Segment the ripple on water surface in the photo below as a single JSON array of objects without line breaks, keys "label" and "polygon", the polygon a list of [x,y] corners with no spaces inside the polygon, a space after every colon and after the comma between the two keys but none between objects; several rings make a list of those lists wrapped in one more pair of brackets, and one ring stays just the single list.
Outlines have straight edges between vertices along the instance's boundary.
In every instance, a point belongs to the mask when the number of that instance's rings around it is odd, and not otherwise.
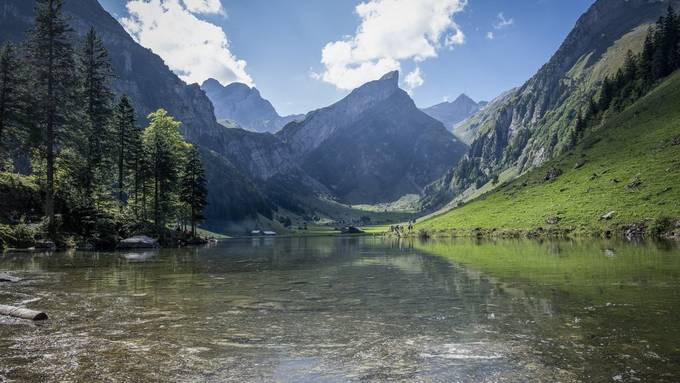
[{"label": "ripple on water surface", "polygon": [[[678,376],[678,350],[669,345],[679,334],[651,326],[651,321],[678,318],[678,253],[676,248],[620,247],[615,258],[603,256],[601,244],[516,242],[484,243],[409,243],[367,238],[320,238],[224,242],[218,247],[135,253],[63,253],[48,255],[6,254],[0,257],[0,269],[23,278],[17,283],[1,285],[0,302],[46,310],[52,319],[40,325],[0,316],[0,381],[214,381],[351,382],[356,381],[491,382],[633,380],[675,381]],[[642,289],[655,293],[654,300],[641,293]]]}]

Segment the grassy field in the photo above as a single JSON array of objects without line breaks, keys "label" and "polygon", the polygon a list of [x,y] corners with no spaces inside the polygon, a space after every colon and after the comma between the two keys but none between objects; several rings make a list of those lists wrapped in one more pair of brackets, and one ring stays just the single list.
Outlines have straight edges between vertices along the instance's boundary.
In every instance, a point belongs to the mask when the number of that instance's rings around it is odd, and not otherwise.
[{"label": "grassy field", "polygon": [[[417,228],[435,232],[449,232],[453,230],[491,229],[506,230],[534,230],[540,227],[589,232],[615,231],[630,223],[644,222],[649,229],[663,219],[680,217],[680,108],[680,73],[676,73],[652,92],[587,136],[574,150],[510,182],[503,184],[496,189],[461,207],[419,222]],[[563,173],[552,181],[546,181],[545,177],[550,168],[560,169]],[[614,211],[610,220],[600,219],[605,214]],[[550,225],[556,218],[560,222]]]}]

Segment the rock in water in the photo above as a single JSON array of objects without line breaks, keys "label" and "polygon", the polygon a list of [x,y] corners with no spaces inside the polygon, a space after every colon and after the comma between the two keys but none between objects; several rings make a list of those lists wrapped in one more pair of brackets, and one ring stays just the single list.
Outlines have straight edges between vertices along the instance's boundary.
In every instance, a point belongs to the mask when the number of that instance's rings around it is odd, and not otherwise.
[{"label": "rock in water", "polygon": [[159,246],[157,240],[144,235],[140,235],[138,236],[134,236],[120,241],[117,246],[118,249],[128,249],[151,248],[155,248]]}]

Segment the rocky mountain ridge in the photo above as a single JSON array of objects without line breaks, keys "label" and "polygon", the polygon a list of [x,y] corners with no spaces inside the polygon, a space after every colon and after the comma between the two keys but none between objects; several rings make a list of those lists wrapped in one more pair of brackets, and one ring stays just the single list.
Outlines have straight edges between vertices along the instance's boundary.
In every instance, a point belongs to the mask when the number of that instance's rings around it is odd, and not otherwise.
[{"label": "rocky mountain ridge", "polygon": [[244,129],[259,132],[266,132],[275,133],[288,123],[292,121],[304,118],[304,115],[280,116],[270,102],[262,97],[258,89],[249,87],[245,84],[236,82],[224,86],[215,79],[210,78],[202,83],[201,87],[213,104],[215,115],[218,120],[229,120],[234,122]]},{"label": "rocky mountain ridge", "polygon": [[422,109],[422,111],[434,118],[442,122],[444,126],[469,145],[474,137],[467,135],[465,131],[459,131],[457,128],[463,121],[481,109],[487,103],[483,102],[477,103],[465,94],[460,94],[454,101],[448,102],[444,102]]}]

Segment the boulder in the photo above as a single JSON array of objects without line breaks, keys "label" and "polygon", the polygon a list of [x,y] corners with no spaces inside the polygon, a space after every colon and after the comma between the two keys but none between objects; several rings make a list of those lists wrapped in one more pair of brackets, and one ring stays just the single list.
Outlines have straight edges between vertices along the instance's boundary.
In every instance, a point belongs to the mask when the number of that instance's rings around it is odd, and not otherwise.
[{"label": "boulder", "polygon": [[560,217],[556,216],[551,216],[546,219],[546,223],[551,225],[555,225],[559,223],[561,219]]},{"label": "boulder", "polygon": [[139,235],[137,236],[130,237],[120,241],[117,246],[118,249],[128,249],[151,248],[155,248],[160,247],[157,240],[144,235]]},{"label": "boulder", "polygon": [[40,240],[35,242],[34,248],[37,250],[52,251],[56,250],[56,245],[53,241],[47,240]]},{"label": "boulder", "polygon": [[630,241],[634,241],[639,240],[644,238],[646,227],[643,223],[634,223],[627,226],[624,231],[624,235],[626,239]]},{"label": "boulder", "polygon": [[604,214],[600,217],[602,221],[603,220],[610,220],[614,217],[615,211],[611,211],[609,212]]},{"label": "boulder", "polygon": [[545,181],[551,181],[558,177],[562,174],[562,170],[561,169],[552,167],[549,170],[546,174],[544,178]]},{"label": "boulder", "polygon": [[638,187],[642,185],[642,180],[640,179],[640,175],[636,175],[636,176],[632,178],[626,186],[627,189],[633,189]]},{"label": "boulder", "polygon": [[575,169],[579,169],[580,168],[584,165],[585,165],[586,161],[587,160],[581,159],[580,158],[575,164],[573,168]]},{"label": "boulder", "polygon": [[680,135],[679,135],[675,137],[672,141],[672,145],[680,145]]},{"label": "boulder", "polygon": [[353,226],[342,227],[341,232],[344,234],[357,234],[364,233],[364,231],[354,226]]}]

